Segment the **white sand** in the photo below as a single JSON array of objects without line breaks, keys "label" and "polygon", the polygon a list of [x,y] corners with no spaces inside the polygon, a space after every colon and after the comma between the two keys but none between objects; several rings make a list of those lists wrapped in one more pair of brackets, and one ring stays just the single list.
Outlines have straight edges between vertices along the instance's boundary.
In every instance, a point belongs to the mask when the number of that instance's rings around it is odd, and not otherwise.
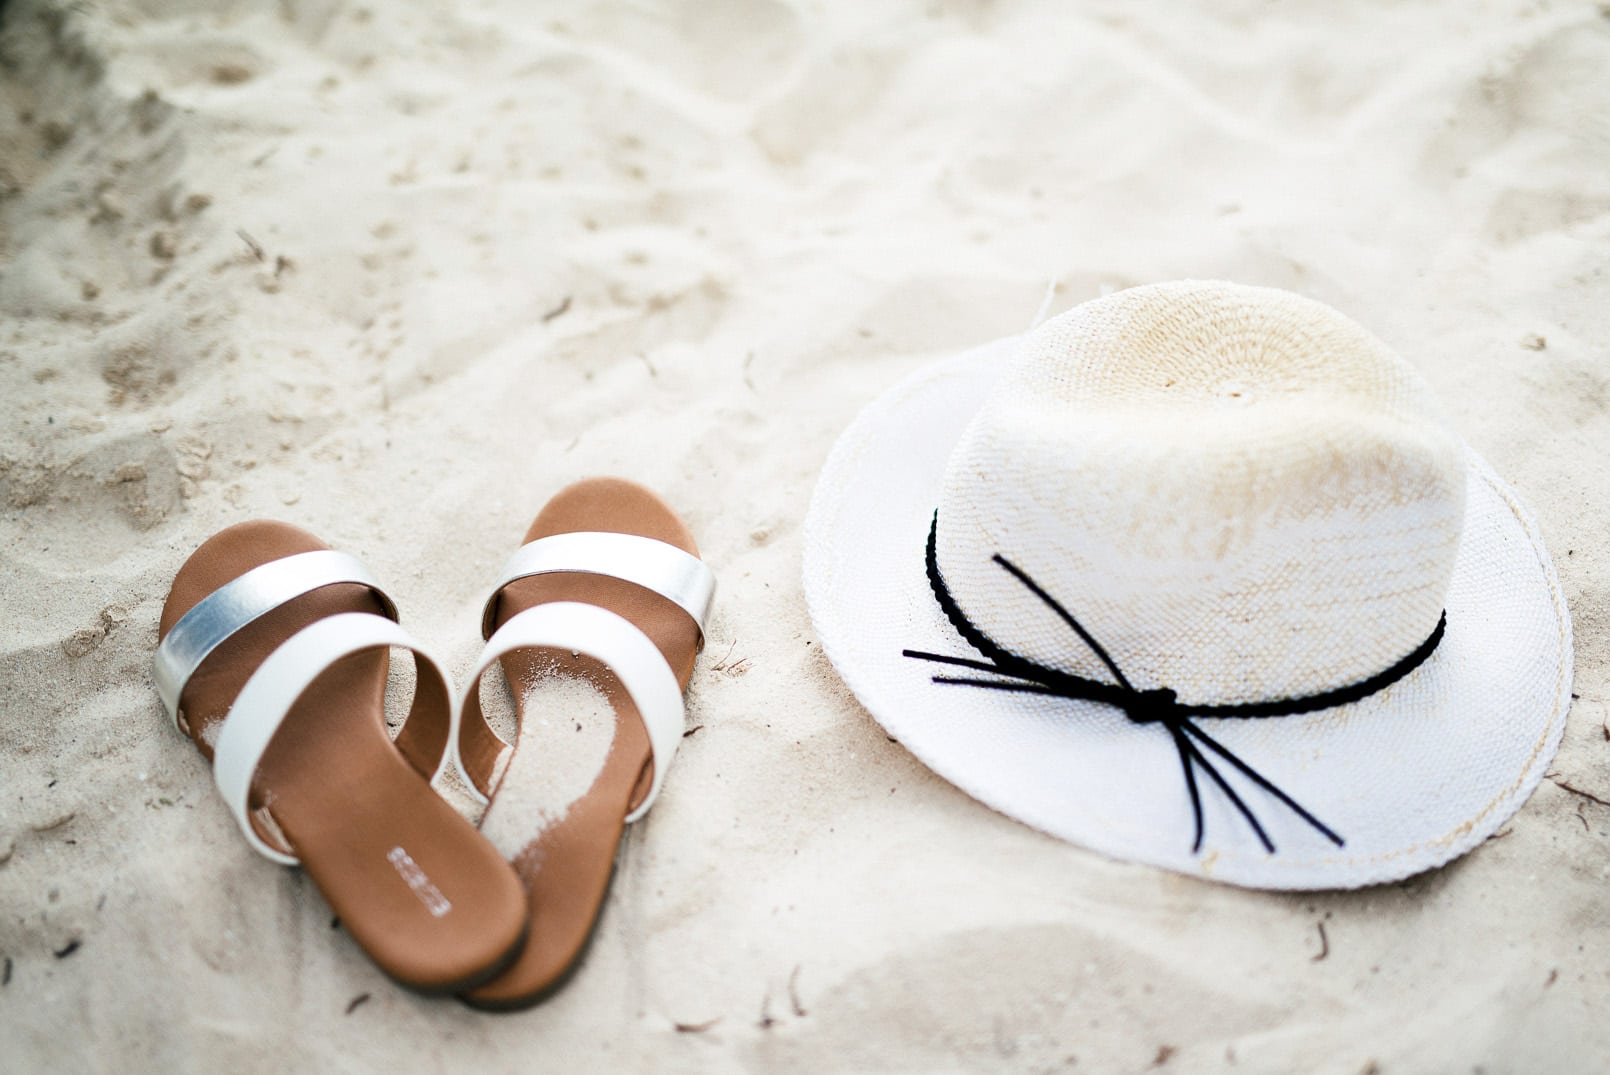
[{"label": "white sand", "polygon": [[572,803],[592,787],[606,760],[616,732],[616,712],[605,695],[586,679],[559,675],[541,676],[524,694],[524,719],[509,739],[517,747],[499,767],[494,799],[479,821],[482,832],[511,862],[545,831],[565,818]]},{"label": "white sand", "polygon": [[[0,550],[6,599],[0,683],[0,1069],[42,1070],[903,1071],[1586,1071],[1610,1064],[1610,787],[1605,636],[1610,537],[1610,11],[1588,0],[1425,5],[833,2],[512,3],[97,3],[60,16],[11,0],[0,20]],[[1535,504],[1576,613],[1579,695],[1554,775],[1496,840],[1449,868],[1386,888],[1329,896],[1252,894],[1104,860],[999,817],[928,773],[866,717],[816,651],[799,591],[799,526],[819,463],[858,407],[922,362],[1027,327],[1051,280],[1054,312],[1110,288],[1188,275],[1284,286],[1329,302],[1371,327],[1423,369],[1467,438]],[[147,673],[161,598],[182,557],[219,526],[260,514],[294,520],[366,560],[389,584],[411,628],[469,667],[484,588],[546,495],[597,472],[637,477],[682,509],[723,582],[709,650],[693,680],[687,739],[656,809],[633,833],[588,965],[540,1009],[500,1018],[402,992],[361,956],[305,878],[253,856],[218,801],[202,759],[166,725]]]}]

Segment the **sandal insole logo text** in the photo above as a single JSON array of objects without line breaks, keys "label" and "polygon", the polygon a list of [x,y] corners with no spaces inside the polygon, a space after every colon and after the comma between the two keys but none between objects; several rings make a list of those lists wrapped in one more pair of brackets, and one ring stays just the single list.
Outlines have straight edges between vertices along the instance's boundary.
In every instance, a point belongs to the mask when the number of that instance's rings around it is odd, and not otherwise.
[{"label": "sandal insole logo text", "polygon": [[452,905],[407,852],[398,845],[388,853],[387,858],[399,875],[425,906],[433,917],[440,917],[451,911]]}]

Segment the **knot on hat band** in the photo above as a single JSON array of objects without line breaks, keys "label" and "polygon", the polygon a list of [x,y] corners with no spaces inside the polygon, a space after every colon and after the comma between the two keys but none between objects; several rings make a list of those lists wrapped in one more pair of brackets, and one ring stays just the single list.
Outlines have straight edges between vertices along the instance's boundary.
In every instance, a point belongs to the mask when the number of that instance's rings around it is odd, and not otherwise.
[{"label": "knot on hat band", "polygon": [[1178,708],[1177,693],[1167,687],[1135,691],[1125,704],[1124,710],[1129,720],[1135,724],[1165,723],[1178,718]]},{"label": "knot on hat band", "polygon": [[1355,702],[1381,690],[1410,674],[1433,654],[1446,632],[1446,611],[1429,637],[1407,656],[1384,671],[1353,684],[1312,695],[1261,702],[1209,705],[1182,703],[1171,688],[1136,689],[1107,652],[1061,604],[1018,567],[997,553],[992,559],[1052,609],[1113,675],[1115,683],[1093,680],[1037,663],[1003,648],[967,619],[947,587],[937,566],[937,511],[927,536],[926,571],[935,598],[960,636],[988,661],[904,649],[905,657],[996,674],[1004,678],[990,679],[935,675],[932,682],[1091,701],[1121,709],[1132,724],[1159,724],[1167,730],[1178,754],[1196,825],[1192,853],[1201,851],[1204,835],[1202,803],[1196,775],[1198,768],[1222,791],[1253,830],[1268,853],[1276,848],[1253,812],[1204,751],[1204,747],[1277,800],[1338,847],[1346,846],[1343,838],[1193,722],[1193,718],[1263,718],[1307,713]]}]

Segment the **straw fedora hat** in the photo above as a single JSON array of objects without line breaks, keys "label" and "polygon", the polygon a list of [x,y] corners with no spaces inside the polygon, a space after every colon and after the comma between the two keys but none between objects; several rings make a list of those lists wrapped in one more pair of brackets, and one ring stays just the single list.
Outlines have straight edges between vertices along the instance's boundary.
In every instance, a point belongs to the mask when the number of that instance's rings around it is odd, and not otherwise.
[{"label": "straw fedora hat", "polygon": [[1278,290],[1193,280],[1131,289],[1085,304],[1033,330],[922,369],[869,405],[840,438],[822,472],[805,525],[804,590],[824,651],[874,719],[932,769],[1000,812],[1095,851],[1229,883],[1269,889],[1347,888],[1392,880],[1442,864],[1478,845],[1519,808],[1542,777],[1564,730],[1572,676],[1571,624],[1559,583],[1535,524],[1515,495],[1448,426],[1427,386],[1405,361],[1356,323],[1323,304]]}]

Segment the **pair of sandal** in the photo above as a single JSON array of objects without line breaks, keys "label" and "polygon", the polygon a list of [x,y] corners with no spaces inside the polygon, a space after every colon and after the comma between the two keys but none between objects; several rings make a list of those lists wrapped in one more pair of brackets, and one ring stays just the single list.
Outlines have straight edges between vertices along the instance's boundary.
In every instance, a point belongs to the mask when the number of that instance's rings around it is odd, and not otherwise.
[{"label": "pair of sandal", "polygon": [[[214,780],[251,846],[273,861],[304,867],[356,942],[390,976],[421,993],[457,992],[476,1007],[517,1009],[544,998],[574,969],[597,922],[625,826],[650,809],[683,733],[683,702],[714,591],[714,578],[679,516],[651,491],[622,479],[589,479],[562,490],[539,513],[484,607],[483,632],[488,641],[465,692],[455,698],[443,666],[398,625],[395,607],[360,561],[287,524],[257,520],[230,527],[204,542],[178,571],[162,613],[154,679],[171,717],[213,764]],[[562,676],[614,709],[616,727],[601,770],[586,791],[507,859],[432,786],[453,767],[496,812],[515,751],[483,717],[479,681],[494,664],[502,665],[524,731],[524,689],[544,677]],[[386,692],[391,648],[411,650],[417,674],[411,708],[394,739],[387,728]]]}]

